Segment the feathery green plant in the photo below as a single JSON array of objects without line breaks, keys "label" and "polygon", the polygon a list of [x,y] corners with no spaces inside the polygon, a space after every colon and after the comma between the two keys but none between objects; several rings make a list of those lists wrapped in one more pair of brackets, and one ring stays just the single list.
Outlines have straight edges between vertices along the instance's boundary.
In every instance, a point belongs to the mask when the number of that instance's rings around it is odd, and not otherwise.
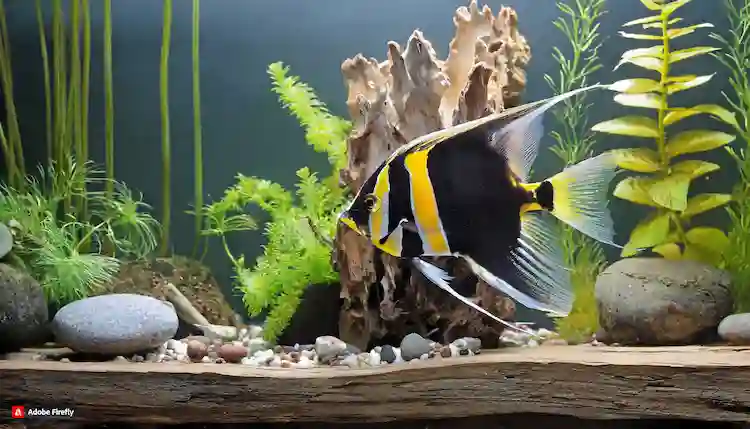
[{"label": "feathery green plant", "polygon": [[162,38],[160,69],[160,95],[162,143],[162,216],[161,252],[163,256],[168,255],[170,251],[171,203],[171,149],[169,103],[168,87],[169,69],[169,59],[171,40],[172,12],[172,0],[163,0],[163,15]]},{"label": "feathery green plant", "polygon": [[733,202],[727,209],[731,222],[728,234],[729,243],[725,256],[725,268],[733,275],[734,299],[737,311],[744,312],[750,311],[750,157],[747,152],[750,147],[750,78],[748,74],[750,67],[750,3],[743,0],[723,0],[728,14],[729,24],[727,37],[714,33],[710,35],[724,47],[723,52],[713,54],[730,72],[729,82],[733,91],[731,95],[723,94],[732,112],[737,115],[731,123],[734,129],[744,142],[745,147],[736,151],[730,147],[725,147],[736,162],[741,177],[734,189]]},{"label": "feathery green plant", "polygon": [[[134,197],[124,184],[116,183],[112,195],[99,191],[88,191],[86,196],[80,194],[87,184],[93,187],[101,187],[107,179],[100,171],[93,169],[90,163],[78,165],[71,156],[64,167],[53,163],[46,168],[39,168],[39,178],[27,177],[26,184],[21,190],[0,184],[0,221],[11,227],[14,235],[13,253],[16,257],[16,262],[20,263],[42,284],[49,302],[63,305],[70,301],[88,296],[99,287],[111,281],[118,272],[120,262],[114,257],[102,254],[102,249],[90,249],[88,243],[101,243],[105,240],[116,245],[120,257],[143,258],[152,252],[157,246],[156,231],[159,225],[144,209],[150,208]],[[91,210],[90,222],[77,221],[74,216],[60,211],[60,207],[70,198],[88,198]]]},{"label": "feathery green plant", "polygon": [[[552,22],[570,42],[571,54],[568,58],[555,46],[553,55],[560,68],[558,80],[546,74],[545,79],[555,94],[562,94],[586,86],[590,75],[602,67],[598,54],[601,44],[599,30],[599,22],[604,13],[605,0],[567,0],[556,4],[564,16]],[[561,223],[562,244],[566,258],[566,264],[571,270],[571,278],[574,291],[574,305],[568,316],[556,320],[556,331],[569,342],[580,342],[589,339],[599,328],[597,307],[594,295],[595,280],[605,266],[606,259],[600,245],[592,239]],[[592,106],[586,102],[587,93],[565,101],[561,107],[552,111],[559,129],[550,133],[557,143],[551,149],[566,166],[573,165],[593,155],[594,137],[589,130],[587,110]]]},{"label": "feathery green plant", "polygon": [[617,67],[627,63],[659,74],[659,79],[638,78],[619,81],[610,87],[619,93],[613,100],[622,105],[655,111],[657,119],[639,115],[626,116],[599,123],[593,127],[594,131],[628,136],[655,139],[655,149],[644,147],[616,150],[619,166],[630,171],[652,174],[649,176],[630,176],[619,182],[614,191],[616,197],[656,209],[635,227],[621,254],[626,257],[648,248],[668,259],[689,259],[719,265],[728,241],[726,235],[720,229],[708,227],[687,228],[694,216],[727,204],[731,199],[731,195],[718,193],[704,193],[688,198],[690,184],[694,179],[719,169],[719,165],[701,160],[684,160],[673,164],[677,158],[687,154],[699,153],[722,147],[733,141],[735,136],[713,130],[691,130],[668,135],[667,128],[686,118],[699,114],[708,114],[726,122],[732,122],[733,115],[721,106],[704,104],[685,108],[671,106],[668,99],[672,94],[703,85],[714,76],[670,75],[671,67],[678,62],[715,51],[719,48],[701,46],[678,50],[671,49],[674,39],[691,34],[699,28],[712,27],[708,22],[682,27],[673,27],[683,19],[673,18],[674,12],[692,0],[679,0],[667,2],[640,0],[654,15],[628,22],[624,26],[642,25],[643,29],[658,29],[658,34],[637,34],[620,32],[620,36],[631,39],[659,41],[658,45],[626,51]]},{"label": "feathery green plant", "polygon": [[[298,306],[304,290],[309,286],[337,281],[339,276],[332,267],[330,242],[324,237],[334,237],[337,223],[337,217],[345,203],[345,190],[338,183],[338,172],[346,164],[346,140],[350,127],[349,122],[330,114],[311,88],[296,77],[288,75],[288,68],[279,62],[270,65],[268,71],[273,83],[273,91],[277,93],[281,102],[299,121],[306,131],[306,140],[313,149],[327,154],[334,171],[328,179],[321,182],[307,167],[297,171],[298,182],[296,192],[292,193],[279,184],[258,178],[239,175],[236,184],[226,191],[223,199],[204,207],[205,227],[203,234],[221,237],[224,248],[234,267],[237,286],[244,293],[244,302],[251,315],[258,315],[265,309],[270,309],[265,324],[264,337],[274,342],[287,326]],[[235,257],[228,247],[225,236],[228,232],[256,228],[255,221],[241,210],[249,204],[256,205],[270,215],[270,221],[266,224],[265,233],[268,242],[253,269],[245,266],[244,256]]]}]

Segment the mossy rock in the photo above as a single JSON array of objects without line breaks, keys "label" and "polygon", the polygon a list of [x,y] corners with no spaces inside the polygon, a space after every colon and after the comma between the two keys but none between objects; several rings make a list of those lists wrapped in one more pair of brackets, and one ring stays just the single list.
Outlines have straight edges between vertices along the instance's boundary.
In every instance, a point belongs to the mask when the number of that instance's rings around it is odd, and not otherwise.
[{"label": "mossy rock", "polygon": [[98,291],[96,295],[112,293],[133,293],[146,295],[165,300],[167,295],[165,285],[171,282],[211,324],[235,326],[237,322],[235,313],[223,294],[219,285],[207,267],[198,261],[184,257],[176,256],[169,258],[157,258],[152,260],[142,261],[124,262],[117,278],[113,283]]}]

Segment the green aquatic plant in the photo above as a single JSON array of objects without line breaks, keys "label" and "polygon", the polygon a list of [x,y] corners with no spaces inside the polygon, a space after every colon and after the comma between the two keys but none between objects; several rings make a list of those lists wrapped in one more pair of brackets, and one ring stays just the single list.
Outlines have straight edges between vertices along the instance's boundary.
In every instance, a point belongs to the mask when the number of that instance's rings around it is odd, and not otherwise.
[{"label": "green aquatic plant", "polygon": [[[288,68],[279,62],[270,65],[268,71],[273,83],[273,88],[283,105],[296,117],[305,129],[307,142],[316,151],[326,153],[333,168],[332,174],[325,180],[320,180],[307,167],[297,171],[298,182],[295,193],[288,191],[282,185],[256,177],[238,176],[237,183],[226,191],[222,199],[204,207],[205,227],[203,233],[210,236],[218,236],[222,241],[225,250],[234,267],[236,284],[251,315],[255,316],[268,309],[264,330],[266,340],[274,341],[288,325],[300,302],[301,296],[307,287],[337,281],[339,277],[331,262],[331,237],[335,234],[337,218],[345,203],[345,190],[338,183],[338,173],[346,161],[346,140],[350,127],[349,122],[331,114],[309,86],[288,74]],[[271,217],[265,227],[265,235],[268,241],[253,268],[246,267],[243,255],[236,258],[227,245],[226,234],[232,231],[254,229],[256,225],[253,219],[242,210],[248,205],[257,206]]]},{"label": "green aquatic plant", "polygon": [[[156,232],[158,224],[145,209],[150,208],[133,196],[126,186],[116,182],[113,194],[97,191],[87,191],[87,195],[79,194],[88,185],[93,188],[101,187],[108,179],[99,171],[93,169],[90,163],[82,165],[69,158],[67,165],[59,166],[53,163],[46,168],[39,168],[39,178],[27,177],[25,185],[20,190],[7,185],[0,185],[0,222],[10,226],[14,233],[13,259],[41,283],[49,302],[63,305],[73,300],[85,297],[112,280],[119,270],[119,260],[103,253],[101,246],[89,246],[88,242],[100,244],[105,240],[115,245],[120,258],[143,258],[157,247]],[[85,197],[89,201],[91,209],[90,221],[79,221],[72,215],[59,210],[66,200]]]},{"label": "green aquatic plant", "polygon": [[5,0],[0,0],[0,85],[3,95],[7,114],[3,121],[4,125],[0,122],[0,145],[3,151],[8,182],[17,186],[22,186],[26,183],[23,179],[25,175],[25,165],[19,124],[14,97],[13,77],[11,55],[11,49],[5,11]]},{"label": "green aquatic plant", "polygon": [[[203,207],[203,159],[202,136],[200,77],[200,57],[199,53],[200,39],[200,0],[193,0],[192,21],[192,75],[194,130],[194,206],[199,208]],[[194,214],[195,216],[195,242],[193,252],[194,257],[197,255],[203,223],[201,210],[196,210]]]},{"label": "green aquatic plant", "polygon": [[171,40],[172,12],[172,0],[163,0],[163,9],[162,40],[160,63],[160,102],[162,142],[161,146],[162,162],[162,213],[161,253],[164,257],[170,253],[171,205],[171,146],[169,104],[169,60]]},{"label": "green aquatic plant", "polygon": [[[604,13],[605,0],[568,0],[557,4],[563,15],[553,22],[569,42],[571,53],[568,58],[555,46],[553,55],[560,68],[557,80],[546,74],[545,79],[553,91],[557,95],[586,86],[591,75],[602,67],[598,54],[601,44],[599,29],[599,22]],[[556,320],[556,331],[569,342],[580,342],[589,339],[599,328],[598,314],[594,291],[596,278],[606,265],[606,259],[600,244],[565,224],[560,223],[562,244],[566,258],[566,264],[571,270],[571,277],[574,293],[574,304],[568,316]],[[556,143],[551,149],[565,166],[576,164],[593,155],[594,137],[589,128],[587,110],[592,107],[586,100],[587,94],[583,93],[562,103],[561,107],[552,111],[558,130],[551,133]]]},{"label": "green aquatic plant", "polygon": [[714,47],[700,46],[673,51],[672,44],[675,39],[688,35],[701,28],[712,27],[709,22],[682,27],[674,26],[683,19],[673,17],[675,12],[692,0],[679,0],[668,2],[640,1],[653,15],[627,22],[624,27],[640,25],[645,29],[657,29],[656,34],[619,32],[621,36],[629,39],[658,41],[656,46],[625,51],[617,68],[624,64],[631,64],[658,74],[658,79],[637,78],[618,81],[610,87],[619,94],[614,97],[614,101],[625,106],[647,109],[655,113],[656,119],[650,116],[630,115],[602,122],[592,127],[595,131],[612,134],[653,139],[655,148],[642,147],[616,150],[619,166],[629,171],[648,174],[627,177],[618,183],[613,193],[617,197],[634,203],[651,207],[653,211],[634,228],[621,254],[625,257],[634,255],[642,249],[650,249],[668,259],[688,259],[719,265],[728,241],[723,231],[717,228],[697,226],[690,228],[690,224],[695,216],[727,204],[731,199],[731,195],[719,193],[704,193],[688,197],[692,180],[720,169],[719,165],[696,159],[675,161],[684,155],[709,151],[726,145],[734,140],[735,136],[719,131],[701,129],[684,131],[669,135],[666,129],[684,119],[699,114],[707,114],[730,123],[734,116],[719,105],[702,104],[686,108],[670,105],[670,95],[706,84],[715,75],[671,75],[672,66],[679,62],[719,50]]},{"label": "green aquatic plant", "polygon": [[104,23],[103,50],[103,68],[105,95],[105,163],[107,176],[108,180],[106,189],[109,196],[114,193],[115,174],[114,161],[114,98],[113,81],[112,58],[112,11],[111,0],[104,0],[104,4],[103,19]]},{"label": "green aquatic plant", "polygon": [[743,141],[744,147],[736,151],[730,147],[726,148],[736,163],[741,176],[733,191],[733,204],[727,207],[731,222],[728,234],[729,243],[725,256],[725,268],[733,275],[734,299],[738,312],[750,312],[750,197],[750,157],[747,152],[750,148],[750,78],[747,73],[750,68],[750,3],[745,1],[723,0],[729,19],[727,37],[713,32],[710,36],[719,42],[724,49],[721,53],[714,53],[715,57],[723,64],[730,73],[729,82],[732,89],[732,94],[723,94],[735,117],[734,121],[730,120],[731,125]]}]

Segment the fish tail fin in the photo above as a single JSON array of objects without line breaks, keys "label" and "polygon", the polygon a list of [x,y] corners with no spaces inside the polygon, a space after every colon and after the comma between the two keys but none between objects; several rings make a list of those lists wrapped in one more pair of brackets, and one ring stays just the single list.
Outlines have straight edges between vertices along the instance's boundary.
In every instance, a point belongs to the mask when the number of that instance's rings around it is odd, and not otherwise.
[{"label": "fish tail fin", "polygon": [[590,158],[567,168],[550,178],[540,183],[535,191],[536,198],[539,205],[548,209],[555,217],[583,233],[600,242],[620,248],[622,247],[614,242],[615,231],[614,224],[608,205],[609,198],[608,193],[610,183],[618,172],[615,156],[608,151],[595,157]]}]

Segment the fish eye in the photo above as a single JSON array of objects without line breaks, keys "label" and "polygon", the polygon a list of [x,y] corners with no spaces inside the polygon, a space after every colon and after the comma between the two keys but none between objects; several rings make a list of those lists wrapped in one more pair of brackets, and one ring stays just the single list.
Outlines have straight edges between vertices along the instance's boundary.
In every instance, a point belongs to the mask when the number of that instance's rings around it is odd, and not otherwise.
[{"label": "fish eye", "polygon": [[368,211],[372,212],[376,211],[379,207],[379,201],[378,197],[373,194],[370,194],[365,197],[363,202],[365,207]]}]

